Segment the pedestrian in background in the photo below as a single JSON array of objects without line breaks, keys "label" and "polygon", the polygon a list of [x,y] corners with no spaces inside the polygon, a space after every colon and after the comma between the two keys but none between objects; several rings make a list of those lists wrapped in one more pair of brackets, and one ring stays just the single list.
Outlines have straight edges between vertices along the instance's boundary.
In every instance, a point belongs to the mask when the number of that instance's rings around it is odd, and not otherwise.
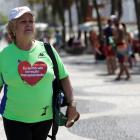
[{"label": "pedestrian in background", "polygon": [[98,36],[94,30],[93,30],[89,32],[89,39],[93,53],[95,59],[95,63],[97,63],[97,54],[101,55],[102,53],[100,50],[101,45],[100,47],[100,45]]},{"label": "pedestrian in background", "polygon": [[[0,74],[1,72],[0,81],[0,85],[1,89],[4,88],[4,94],[1,103],[0,108],[0,112],[2,116],[5,132],[8,140],[46,140],[47,136],[52,125],[53,114],[52,103],[53,90],[52,85],[55,78],[54,74],[52,61],[46,52],[44,47],[44,43],[34,39],[35,29],[35,21],[34,16],[31,10],[25,6],[21,6],[23,7],[18,7],[11,10],[9,16],[9,21],[7,26],[8,32],[12,40],[10,44],[0,52]],[[58,54],[52,46],[52,48],[54,53],[56,57],[60,73],[59,74],[61,83],[66,95],[67,101],[68,101],[67,112],[68,120],[65,127],[70,127],[73,123],[76,118],[78,120],[79,114],[76,110],[75,102],[70,80],[68,72],[65,67],[61,59]]]},{"label": "pedestrian in background", "polygon": [[130,78],[130,73],[128,67],[128,47],[126,37],[125,30],[122,25],[117,18],[114,18],[114,24],[113,35],[116,45],[116,51],[119,64],[119,72],[115,80],[119,80],[121,79],[123,74],[125,74],[126,75],[125,80],[129,80]]},{"label": "pedestrian in background", "polygon": [[126,37],[126,41],[128,48],[128,58],[129,68],[131,68],[132,69],[134,64],[136,64],[136,60],[134,52],[132,40],[132,36],[131,35],[129,31],[128,33],[127,27],[125,23],[121,23],[124,29],[124,32]]},{"label": "pedestrian in background", "polygon": [[56,30],[55,33],[55,41],[54,46],[58,52],[59,52],[62,46],[62,36],[59,31],[60,30]]}]

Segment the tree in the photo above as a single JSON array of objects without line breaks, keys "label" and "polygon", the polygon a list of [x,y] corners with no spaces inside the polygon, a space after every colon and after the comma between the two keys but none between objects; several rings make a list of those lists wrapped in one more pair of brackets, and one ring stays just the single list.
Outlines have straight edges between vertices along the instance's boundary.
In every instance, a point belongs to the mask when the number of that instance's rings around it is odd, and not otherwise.
[{"label": "tree", "polygon": [[81,21],[84,22],[85,22],[86,14],[88,13],[86,13],[89,2],[88,0],[81,0],[80,2],[80,6],[81,10],[80,8],[81,14]]},{"label": "tree", "polygon": [[139,41],[140,39],[140,15],[139,17],[140,9],[140,1],[138,0],[134,0],[135,8],[137,21],[138,33]]},{"label": "tree", "polygon": [[60,0],[59,5],[59,9],[58,9],[60,16],[59,14],[62,24],[63,28],[62,31],[63,43],[65,47],[66,41],[66,30],[65,23],[65,19],[64,12],[65,14],[64,5],[63,6],[64,2],[63,4],[64,0]]},{"label": "tree", "polygon": [[81,7],[80,0],[75,0],[76,7],[78,20],[78,24],[81,24],[82,22],[82,17],[81,14],[82,16],[81,11],[80,5]]},{"label": "tree", "polygon": [[93,2],[97,15],[97,19],[99,31],[99,40],[101,44],[102,42],[103,36],[102,29],[102,25],[100,15],[98,8],[98,5],[96,0],[93,0]]},{"label": "tree", "polygon": [[[78,20],[78,25],[79,25],[84,22],[85,22],[86,17],[86,13],[88,5],[88,0],[75,0],[76,7]],[[82,38],[81,37],[81,32],[82,31],[78,30],[78,39]],[[85,34],[85,41],[86,43],[84,44],[87,44],[87,40],[86,33]]]},{"label": "tree", "polygon": [[72,17],[72,13],[71,8],[74,2],[73,0],[64,0],[64,9],[67,10],[68,10],[69,18],[69,30],[70,28],[69,34],[71,35],[73,32],[73,26]]},{"label": "tree", "polygon": [[122,0],[112,0],[110,1],[111,5],[111,15],[115,15],[117,13],[118,18],[119,20],[122,16],[123,12],[122,4]]},{"label": "tree", "polygon": [[[78,24],[79,26],[82,22],[82,19],[80,5],[80,0],[75,0],[76,7],[78,20]],[[79,29],[78,31],[78,39],[80,39],[81,35],[81,31]]]},{"label": "tree", "polygon": [[52,14],[54,21],[53,25],[54,24],[55,26],[57,22],[56,18],[57,19],[58,16],[60,20],[63,27],[62,30],[63,42],[65,46],[66,29],[65,24],[65,11],[68,10],[69,18],[69,24],[70,34],[73,33],[73,25],[72,20],[71,7],[74,1],[75,0],[59,0],[59,3],[58,0],[50,0],[49,3],[51,4],[52,8]]},{"label": "tree", "polygon": [[48,21],[47,20],[47,16],[46,12],[47,14],[46,10],[47,0],[26,0],[29,4],[32,9],[34,9],[34,4],[41,4],[42,5],[42,9],[41,18],[42,16],[41,20],[44,22]]}]

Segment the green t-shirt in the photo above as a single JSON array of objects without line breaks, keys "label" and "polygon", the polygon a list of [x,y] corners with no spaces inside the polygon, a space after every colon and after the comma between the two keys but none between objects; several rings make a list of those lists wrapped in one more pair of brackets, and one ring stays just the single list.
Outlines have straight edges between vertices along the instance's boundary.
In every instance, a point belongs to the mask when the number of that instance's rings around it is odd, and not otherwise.
[{"label": "green t-shirt", "polygon": [[[53,116],[52,111],[52,93],[53,95],[52,83],[55,78],[53,69],[53,65],[52,62],[45,49],[44,46],[43,42],[38,41],[34,41],[34,45],[29,51],[25,51],[20,49],[13,43],[11,44],[0,52],[0,86],[5,85],[4,88],[4,95],[1,102],[0,111],[3,117],[7,118],[8,119],[13,120],[30,123],[42,121],[52,119]],[[58,63],[59,73],[60,79],[62,79],[68,76],[68,73],[62,62],[62,61],[55,49],[52,47]]]}]

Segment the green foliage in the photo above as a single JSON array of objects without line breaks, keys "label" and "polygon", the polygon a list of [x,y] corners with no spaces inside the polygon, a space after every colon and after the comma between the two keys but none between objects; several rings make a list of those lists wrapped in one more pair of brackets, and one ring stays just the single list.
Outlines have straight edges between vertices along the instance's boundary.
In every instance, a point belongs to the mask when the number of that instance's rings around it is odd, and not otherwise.
[{"label": "green foliage", "polygon": [[40,3],[44,0],[26,0],[28,3],[36,4],[39,3]]},{"label": "green foliage", "polygon": [[0,14],[0,24],[4,24],[7,23],[8,19],[6,15],[5,17],[1,12]]}]

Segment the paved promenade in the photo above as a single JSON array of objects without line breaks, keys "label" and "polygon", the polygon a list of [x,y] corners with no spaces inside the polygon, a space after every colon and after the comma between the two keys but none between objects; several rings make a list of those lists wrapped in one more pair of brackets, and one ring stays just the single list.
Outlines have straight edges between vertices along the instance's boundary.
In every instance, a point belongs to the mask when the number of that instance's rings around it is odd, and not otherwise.
[{"label": "paved promenade", "polygon": [[[63,60],[67,67],[70,72],[72,83],[74,90],[75,96],[78,102],[77,106],[81,116],[80,120],[70,129],[66,129],[65,127],[61,127],[57,136],[57,140],[140,140],[140,85],[140,81],[139,66],[137,65],[132,72],[132,77],[130,81],[120,80],[122,81],[114,81],[115,75],[110,76],[106,75],[106,68],[104,62],[99,62],[98,64],[94,64],[94,59],[92,55],[68,56],[64,55]],[[0,119],[0,140],[6,140],[4,132],[2,126],[2,122]]]}]

